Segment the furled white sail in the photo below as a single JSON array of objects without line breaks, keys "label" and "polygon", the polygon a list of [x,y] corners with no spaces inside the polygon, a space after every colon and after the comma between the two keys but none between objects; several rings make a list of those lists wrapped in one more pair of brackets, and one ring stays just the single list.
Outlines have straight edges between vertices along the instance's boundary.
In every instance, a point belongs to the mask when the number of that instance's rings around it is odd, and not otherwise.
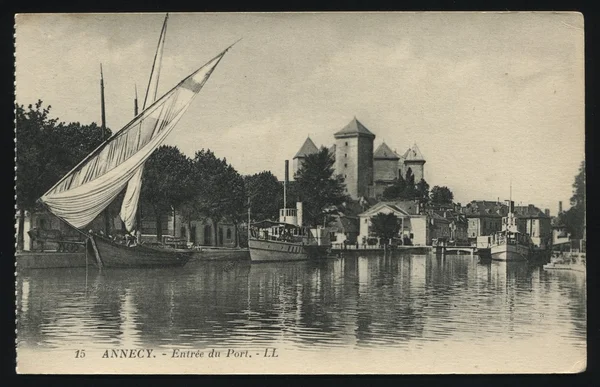
[{"label": "furled white sail", "polygon": [[123,128],[114,134],[74,168],[40,198],[54,214],[78,229],[85,227],[109,205],[135,175],[150,155],[164,140],[187,109],[195,96],[199,93],[213,71],[229,48],[190,75],[152,104]]},{"label": "furled white sail", "polygon": [[[128,232],[133,234],[136,227],[136,218],[138,207],[139,199],[141,192],[142,179],[144,166],[142,164],[138,169],[134,175],[128,183],[127,187],[120,211],[120,216]],[[146,108],[146,104],[154,102],[157,95],[159,78],[164,46],[168,16],[168,13],[165,18],[159,39],[158,45],[151,71],[145,98],[142,110]],[[141,135],[141,128],[138,128],[138,136]]]}]

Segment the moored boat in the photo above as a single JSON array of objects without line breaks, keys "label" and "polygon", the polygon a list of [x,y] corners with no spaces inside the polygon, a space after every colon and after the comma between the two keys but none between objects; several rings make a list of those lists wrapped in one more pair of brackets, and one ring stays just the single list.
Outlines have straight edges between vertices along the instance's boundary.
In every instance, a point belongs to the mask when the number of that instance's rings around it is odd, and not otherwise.
[{"label": "moored boat", "polygon": [[528,261],[533,253],[533,245],[528,234],[520,232],[518,229],[514,212],[514,203],[511,199],[509,202],[509,208],[507,216],[502,218],[502,230],[492,235],[490,247],[491,259],[501,261]]},{"label": "moored boat", "polygon": [[182,266],[186,264],[192,256],[193,252],[191,249],[177,249],[164,247],[154,247],[142,245],[129,246],[115,242],[103,237],[90,235],[86,243],[87,253],[96,259],[91,261],[99,268],[109,267],[110,268],[116,268],[133,267],[137,268],[150,267],[159,267]]},{"label": "moored boat", "polygon": [[295,209],[286,207],[286,187],[288,179],[288,172],[289,164],[286,159],[285,166],[284,197],[284,208],[280,210],[279,223],[267,220],[251,224],[249,212],[248,221],[250,231],[248,241],[251,261],[255,262],[274,261],[297,261],[323,257],[327,255],[330,246],[327,239],[322,237],[323,228],[312,229],[303,226],[303,202],[297,202]]}]

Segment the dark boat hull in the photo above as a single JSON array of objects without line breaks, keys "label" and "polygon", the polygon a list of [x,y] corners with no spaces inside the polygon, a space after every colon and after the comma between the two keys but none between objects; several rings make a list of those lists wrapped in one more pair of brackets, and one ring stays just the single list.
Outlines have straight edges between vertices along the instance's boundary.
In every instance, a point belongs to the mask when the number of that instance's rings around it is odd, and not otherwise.
[{"label": "dark boat hull", "polygon": [[185,251],[173,249],[168,249],[156,248],[140,245],[130,247],[118,244],[100,237],[90,237],[87,242],[86,247],[95,259],[93,260],[94,264],[100,268],[124,268],[171,267],[184,266],[192,256],[193,251]]},{"label": "dark boat hull", "polygon": [[326,254],[326,248],[322,246],[310,245],[304,245],[300,243],[254,239],[248,240],[251,261],[256,262],[281,261],[300,261],[314,258],[318,258]]}]

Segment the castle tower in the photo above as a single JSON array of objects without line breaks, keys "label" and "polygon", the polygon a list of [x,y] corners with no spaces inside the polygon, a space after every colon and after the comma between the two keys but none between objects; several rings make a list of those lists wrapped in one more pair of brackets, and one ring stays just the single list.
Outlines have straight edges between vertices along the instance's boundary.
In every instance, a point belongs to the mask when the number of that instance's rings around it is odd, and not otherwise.
[{"label": "castle tower", "polygon": [[375,135],[354,117],[352,121],[341,130],[334,134],[335,140],[335,168],[337,174],[341,174],[344,178],[348,195],[355,199],[369,196],[369,188],[373,183],[373,143]]},{"label": "castle tower", "polygon": [[398,178],[399,171],[398,168],[398,164],[400,157],[383,142],[377,149],[373,155],[374,163],[374,176],[373,178],[375,183],[380,182],[390,182]]},{"label": "castle tower", "polygon": [[318,153],[318,148],[308,136],[304,143],[296,154],[293,158],[293,170],[294,176],[301,167],[307,155]]},{"label": "castle tower", "polygon": [[409,170],[411,171],[414,176],[415,183],[417,183],[424,178],[424,168],[425,160],[416,143],[412,147],[408,149],[401,159],[403,163],[402,174],[405,179]]}]

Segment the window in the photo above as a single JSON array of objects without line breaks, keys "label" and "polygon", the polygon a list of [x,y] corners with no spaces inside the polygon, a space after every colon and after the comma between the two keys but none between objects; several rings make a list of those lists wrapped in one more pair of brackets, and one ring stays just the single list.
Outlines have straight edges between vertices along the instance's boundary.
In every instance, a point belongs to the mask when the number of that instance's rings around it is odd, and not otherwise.
[{"label": "window", "polygon": [[344,157],[347,157],[347,154],[345,154]]},{"label": "window", "polygon": [[368,219],[365,219],[365,223],[368,223]]},{"label": "window", "polygon": [[345,146],[348,146],[348,142],[345,142]]},{"label": "window", "polygon": [[344,167],[347,167],[347,164],[345,162]]},{"label": "window", "polygon": [[231,239],[232,237],[232,233],[230,228],[227,229],[226,237],[227,239]]}]

